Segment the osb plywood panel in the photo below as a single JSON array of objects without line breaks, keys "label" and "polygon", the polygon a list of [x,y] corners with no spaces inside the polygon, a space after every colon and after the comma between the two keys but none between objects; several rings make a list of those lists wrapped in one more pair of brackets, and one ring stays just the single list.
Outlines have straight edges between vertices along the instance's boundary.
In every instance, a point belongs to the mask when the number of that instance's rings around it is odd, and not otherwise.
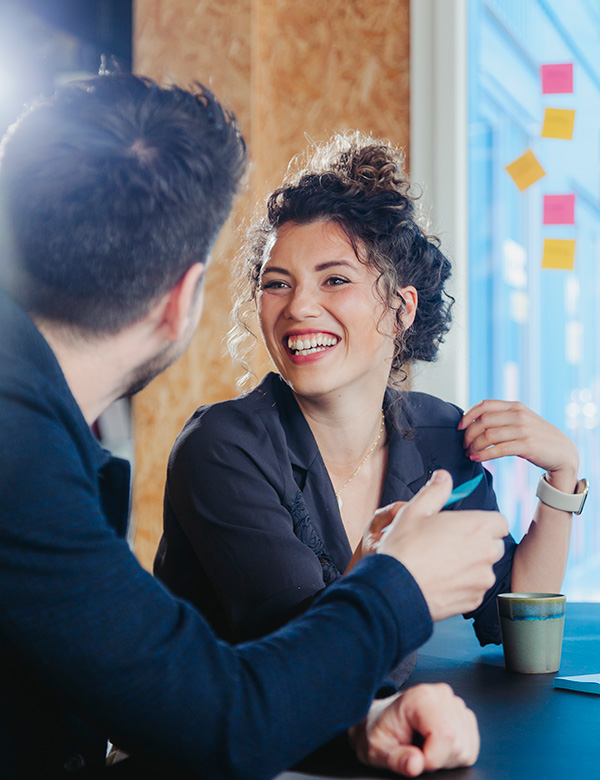
[{"label": "osb plywood panel", "polygon": [[244,129],[245,135],[249,134],[250,102],[250,53],[251,0],[137,0],[134,4],[134,68],[136,72],[161,80],[172,81],[183,86],[197,80],[208,85],[234,109]]},{"label": "osb plywood panel", "polygon": [[[237,250],[238,242],[235,226],[243,220],[250,196],[248,191],[239,199],[234,213],[217,242],[206,280],[204,311],[199,329],[184,357],[137,396],[134,402],[134,425],[136,444],[133,515],[136,526],[135,541],[136,554],[144,566],[151,568],[162,529],[162,503],[166,465],[171,447],[185,421],[198,405],[224,399],[236,394],[235,381],[240,372],[225,354],[224,337],[229,327],[230,297],[230,262]],[[250,0],[199,0],[139,0],[134,9],[134,70],[163,82],[172,82],[185,86],[196,80],[208,85],[236,112],[246,139],[250,134]]]},{"label": "osb plywood panel", "polygon": [[[358,128],[406,147],[409,135],[409,0],[152,0],[136,0],[134,15],[134,62],[136,72],[185,85],[196,79],[207,84],[236,111],[249,145],[253,166],[247,189],[217,244],[207,280],[204,314],[199,329],[185,357],[136,398],[134,405],[136,448],[134,491],[134,516],[136,520],[136,552],[143,565],[150,568],[160,536],[165,469],[170,449],[185,420],[198,405],[234,396],[236,379],[240,372],[224,354],[223,338],[229,327],[231,259],[240,245],[236,229],[247,217],[252,205],[277,184],[291,157],[307,147],[306,135],[320,141],[336,130]],[[260,350],[252,366],[258,378],[270,365]]]},{"label": "osb plywood panel", "polygon": [[255,43],[253,50],[254,88],[253,122],[254,150],[258,185],[266,192],[276,185],[290,158],[307,147],[306,135],[315,140],[322,140],[337,130],[358,129],[389,139],[402,146],[407,146],[409,137],[409,0],[314,0],[307,2],[292,0],[256,0]]}]

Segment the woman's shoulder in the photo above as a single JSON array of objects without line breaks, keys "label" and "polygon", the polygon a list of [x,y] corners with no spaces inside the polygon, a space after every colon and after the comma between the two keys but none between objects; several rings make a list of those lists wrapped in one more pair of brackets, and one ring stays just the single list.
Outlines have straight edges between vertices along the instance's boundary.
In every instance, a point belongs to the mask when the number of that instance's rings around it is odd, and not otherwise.
[{"label": "woman's shoulder", "polygon": [[404,393],[392,390],[389,394],[389,408],[393,410],[399,423],[404,428],[409,429],[438,428],[456,428],[463,412],[458,406],[426,393],[409,391]]},{"label": "woman's shoulder", "polygon": [[457,428],[463,412],[458,406],[431,395],[419,392],[405,392],[398,395],[396,417],[398,428],[403,438],[415,446],[422,460],[425,473],[430,473],[438,468],[444,468],[452,474],[455,484],[459,484],[473,477],[482,470],[481,465],[473,463],[466,457],[463,444],[465,434]]},{"label": "woman's shoulder", "polygon": [[268,428],[277,425],[279,417],[273,385],[278,378],[276,374],[268,373],[255,388],[234,398],[198,407],[185,424],[175,443],[174,452],[191,445],[200,447],[207,441],[213,444],[217,441],[231,441],[238,442],[246,437],[258,436]]}]

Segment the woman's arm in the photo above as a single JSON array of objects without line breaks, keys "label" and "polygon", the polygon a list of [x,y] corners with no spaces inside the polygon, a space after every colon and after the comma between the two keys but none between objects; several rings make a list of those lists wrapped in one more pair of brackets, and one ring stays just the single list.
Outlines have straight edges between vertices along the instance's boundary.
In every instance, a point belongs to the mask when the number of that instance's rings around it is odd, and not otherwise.
[{"label": "woman's arm", "polygon": [[189,423],[176,444],[169,463],[165,501],[165,531],[155,566],[155,573],[171,588],[203,610],[229,641],[237,642],[266,634],[303,612],[325,586],[322,565],[314,551],[295,535],[294,512],[302,498],[294,480],[287,453],[258,415],[238,413],[226,405],[204,411]]},{"label": "woman's arm", "polygon": [[[484,462],[510,455],[518,455],[545,470],[548,483],[558,490],[570,494],[575,493],[578,477],[579,459],[576,445],[563,433],[519,402],[484,400],[465,412],[458,429],[464,431],[464,445],[467,456],[473,461]],[[515,592],[560,592],[566,568],[571,534],[572,514],[539,502],[530,526],[515,552],[512,569],[511,590]]]}]

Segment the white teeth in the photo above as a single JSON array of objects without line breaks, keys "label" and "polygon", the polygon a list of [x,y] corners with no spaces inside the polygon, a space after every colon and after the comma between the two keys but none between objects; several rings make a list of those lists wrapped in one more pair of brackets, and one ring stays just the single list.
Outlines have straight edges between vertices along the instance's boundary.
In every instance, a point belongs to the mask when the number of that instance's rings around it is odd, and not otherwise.
[{"label": "white teeth", "polygon": [[323,333],[316,333],[303,338],[294,336],[288,337],[288,348],[294,352],[301,355],[311,354],[322,351],[338,343],[339,338]]},{"label": "white teeth", "polygon": [[313,354],[324,351],[328,348],[325,347],[318,347],[314,348],[306,349],[296,351],[296,354],[304,356],[305,355]]}]

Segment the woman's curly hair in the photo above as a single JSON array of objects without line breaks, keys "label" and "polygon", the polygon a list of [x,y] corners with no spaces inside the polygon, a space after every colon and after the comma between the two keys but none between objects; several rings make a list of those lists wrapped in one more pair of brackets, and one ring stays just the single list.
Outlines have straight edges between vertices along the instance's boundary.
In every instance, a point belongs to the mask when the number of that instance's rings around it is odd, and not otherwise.
[{"label": "woman's curly hair", "polygon": [[[451,273],[450,262],[440,250],[438,238],[427,235],[415,220],[417,197],[411,193],[411,184],[404,173],[402,153],[387,143],[358,132],[335,134],[329,142],[316,146],[312,153],[293,160],[281,185],[267,199],[266,206],[254,218],[241,251],[235,284],[234,325],[228,338],[231,354],[248,369],[243,346],[248,335],[255,338],[248,324],[248,315],[255,307],[261,272],[280,227],[288,222],[304,224],[320,221],[334,222],[343,230],[351,243],[358,259],[378,271],[377,289],[385,305],[396,310],[398,328],[395,340],[395,352],[390,374],[390,383],[400,383],[406,376],[404,367],[415,360],[432,361],[451,324],[450,310],[454,300],[443,288]],[[405,306],[398,289],[412,285],[418,291],[418,306],[413,324],[405,330],[400,319]]]}]

